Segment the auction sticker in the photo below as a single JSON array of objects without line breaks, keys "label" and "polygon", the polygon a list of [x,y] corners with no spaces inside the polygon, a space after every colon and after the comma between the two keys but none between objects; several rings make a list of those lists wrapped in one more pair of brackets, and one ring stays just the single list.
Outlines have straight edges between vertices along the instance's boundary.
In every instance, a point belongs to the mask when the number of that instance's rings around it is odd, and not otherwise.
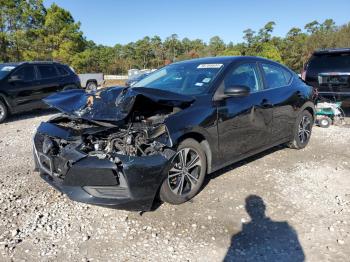
[{"label": "auction sticker", "polygon": [[222,64],[201,64],[197,66],[198,69],[202,69],[215,68],[220,68],[224,65]]}]

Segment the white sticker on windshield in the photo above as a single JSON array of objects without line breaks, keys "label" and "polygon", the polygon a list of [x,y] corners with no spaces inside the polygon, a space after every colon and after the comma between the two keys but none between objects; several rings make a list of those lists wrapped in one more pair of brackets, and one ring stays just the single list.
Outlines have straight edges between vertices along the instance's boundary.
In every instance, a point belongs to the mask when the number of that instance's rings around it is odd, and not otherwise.
[{"label": "white sticker on windshield", "polygon": [[16,67],[12,66],[5,66],[1,68],[1,71],[10,71],[14,69]]},{"label": "white sticker on windshield", "polygon": [[194,84],[196,85],[194,86],[203,86],[203,83],[198,82]]},{"label": "white sticker on windshield", "polygon": [[204,83],[209,83],[211,80],[211,78],[205,78],[201,81]]},{"label": "white sticker on windshield", "polygon": [[222,64],[201,64],[197,66],[198,69],[202,69],[215,68],[220,68],[224,65]]}]

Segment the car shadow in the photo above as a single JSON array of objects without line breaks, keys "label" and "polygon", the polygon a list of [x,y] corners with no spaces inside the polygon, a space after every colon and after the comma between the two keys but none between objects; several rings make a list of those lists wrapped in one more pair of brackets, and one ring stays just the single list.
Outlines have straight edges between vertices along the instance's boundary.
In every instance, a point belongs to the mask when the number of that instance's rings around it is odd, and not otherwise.
[{"label": "car shadow", "polygon": [[27,112],[20,113],[12,115],[11,115],[5,120],[4,124],[13,122],[21,120],[31,119],[32,118],[44,116],[51,115],[59,113],[59,111],[55,109],[51,108],[46,108],[48,109],[37,109]]},{"label": "car shadow", "polygon": [[230,246],[223,261],[267,261],[271,262],[278,261],[287,261],[300,262],[305,260],[305,255],[298,239],[297,232],[285,221],[274,221],[265,215],[266,206],[262,198],[256,195],[249,195],[245,201],[245,207],[247,212],[252,219],[248,222],[243,224],[240,232],[232,236]]}]

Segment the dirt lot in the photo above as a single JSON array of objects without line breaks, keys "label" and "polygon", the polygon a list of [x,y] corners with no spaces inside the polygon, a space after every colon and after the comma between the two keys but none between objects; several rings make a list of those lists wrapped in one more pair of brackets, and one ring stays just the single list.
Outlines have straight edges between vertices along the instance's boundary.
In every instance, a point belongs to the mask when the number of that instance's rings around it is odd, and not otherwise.
[{"label": "dirt lot", "polygon": [[14,117],[0,127],[0,261],[141,261],[222,261],[225,257],[227,261],[304,261],[349,261],[350,253],[350,128],[332,126],[328,129],[314,128],[311,142],[305,150],[297,151],[282,147],[275,148],[248,160],[211,175],[206,186],[194,200],[179,206],[164,204],[154,211],[141,214],[92,206],[73,202],[53,189],[39,178],[37,173],[33,172],[32,151],[32,136],[37,125],[51,116],[54,111],[40,111]]}]

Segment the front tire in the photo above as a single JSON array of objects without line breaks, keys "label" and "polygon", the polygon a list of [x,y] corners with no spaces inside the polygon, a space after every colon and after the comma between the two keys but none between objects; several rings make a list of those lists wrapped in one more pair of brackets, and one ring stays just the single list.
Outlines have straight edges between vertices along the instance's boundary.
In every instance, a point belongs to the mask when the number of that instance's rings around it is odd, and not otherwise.
[{"label": "front tire", "polygon": [[4,102],[0,100],[0,123],[4,122],[6,119],[8,115],[8,109]]},{"label": "front tire", "polygon": [[189,138],[180,143],[177,149],[177,152],[172,161],[172,166],[168,173],[166,178],[163,182],[160,189],[160,197],[162,201],[172,204],[181,204],[193,198],[200,190],[203,184],[206,173],[206,167],[207,163],[206,156],[200,144],[196,140]]},{"label": "front tire", "polygon": [[296,149],[302,149],[306,147],[309,142],[311,135],[314,120],[312,115],[306,110],[305,110],[298,116],[294,129],[294,137],[292,141],[290,142],[289,147]]}]

